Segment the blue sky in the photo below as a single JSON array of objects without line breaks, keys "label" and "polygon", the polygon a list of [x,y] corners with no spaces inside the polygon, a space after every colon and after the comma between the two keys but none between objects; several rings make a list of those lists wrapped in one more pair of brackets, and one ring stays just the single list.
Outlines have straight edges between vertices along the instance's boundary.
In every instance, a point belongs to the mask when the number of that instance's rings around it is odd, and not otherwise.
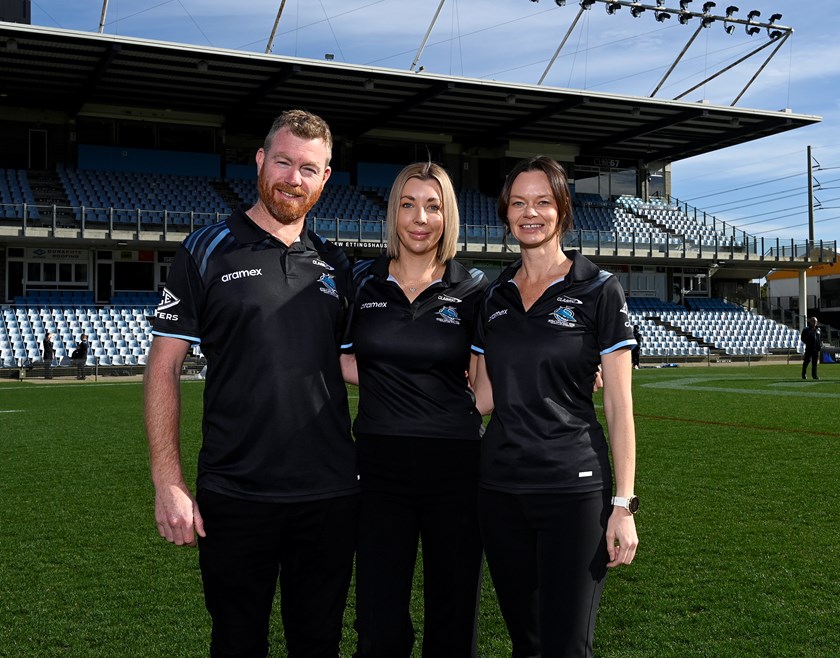
[{"label": "blue sky", "polygon": [[[732,0],[718,2],[710,13],[723,16],[728,5],[737,4],[740,18],[755,8],[766,22],[774,12],[783,14],[778,23],[795,31],[736,105],[745,109],[783,110],[822,117],[823,123],[676,163],[671,170],[674,196],[762,238],[807,239],[807,148],[810,144],[815,161],[815,238],[840,241],[840,38],[837,3],[826,0]],[[419,62],[428,72],[536,85],[579,9],[577,0],[559,8],[553,0],[446,0]],[[287,0],[272,50],[277,55],[322,59],[325,53],[333,53],[336,61],[409,70],[438,6],[438,0]],[[675,19],[658,23],[649,11],[634,19],[626,6],[611,16],[598,3],[580,19],[543,85],[649,97],[696,28],[697,18],[683,26]],[[263,53],[281,2],[277,0],[109,0],[105,33]],[[741,25],[730,35],[716,22],[700,34],[656,97],[670,100],[768,40],[764,32],[750,38]],[[32,0],[32,24],[97,32],[102,8],[101,0]],[[765,60],[768,49],[682,99],[729,106]],[[701,12],[703,0],[694,0],[688,8]],[[679,8],[679,0],[664,0],[666,8]]]}]

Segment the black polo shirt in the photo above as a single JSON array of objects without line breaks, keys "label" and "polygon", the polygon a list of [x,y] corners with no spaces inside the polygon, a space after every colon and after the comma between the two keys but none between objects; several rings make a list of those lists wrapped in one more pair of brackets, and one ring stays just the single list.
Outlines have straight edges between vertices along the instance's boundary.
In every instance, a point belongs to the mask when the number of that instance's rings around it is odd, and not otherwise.
[{"label": "black polo shirt", "polygon": [[481,485],[487,488],[511,492],[584,492],[611,487],[609,452],[603,429],[597,420],[592,397],[594,375],[602,354],[635,345],[623,290],[616,278],[573,250],[566,255],[573,260],[568,276],[552,284],[526,313],[513,277],[521,265],[521,260],[508,268],[488,290],[477,327],[474,351],[484,355],[492,384],[495,409],[483,438],[481,453]]},{"label": "black polo shirt", "polygon": [[198,486],[243,499],[277,502],[313,500],[352,494],[358,489],[355,450],[350,431],[350,419],[346,391],[338,362],[341,344],[345,337],[352,298],[352,282],[349,264],[343,251],[307,230],[290,248],[261,229],[240,209],[225,221],[199,230],[187,237],[176,253],[154,322],[154,334],[199,343],[207,360],[202,445],[198,462]]},{"label": "black polo shirt", "polygon": [[448,262],[442,280],[432,283],[411,304],[389,272],[390,258],[383,256],[375,260],[358,263],[354,271],[356,294],[353,316],[353,344],[348,351],[355,351],[360,379],[360,401],[353,430],[358,434],[463,439],[478,439],[481,422],[465,374],[469,366],[470,347],[479,305],[487,284],[487,278],[478,270],[469,271],[455,260]]}]

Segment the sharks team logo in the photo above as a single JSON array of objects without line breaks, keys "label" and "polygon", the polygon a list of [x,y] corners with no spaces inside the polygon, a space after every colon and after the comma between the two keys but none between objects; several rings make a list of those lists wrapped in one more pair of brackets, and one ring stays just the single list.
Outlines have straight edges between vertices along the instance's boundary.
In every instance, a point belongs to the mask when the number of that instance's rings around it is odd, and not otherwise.
[{"label": "sharks team logo", "polygon": [[560,306],[552,312],[548,322],[552,324],[567,327],[573,327],[577,326],[577,323],[575,315],[575,309],[568,307]]},{"label": "sharks team logo", "polygon": [[338,294],[335,281],[333,275],[329,274],[323,273],[317,281],[322,284],[320,291],[324,293],[338,298]]},{"label": "sharks team logo", "polygon": [[438,310],[436,319],[440,322],[451,324],[460,325],[461,320],[456,309],[450,306],[444,306]]}]

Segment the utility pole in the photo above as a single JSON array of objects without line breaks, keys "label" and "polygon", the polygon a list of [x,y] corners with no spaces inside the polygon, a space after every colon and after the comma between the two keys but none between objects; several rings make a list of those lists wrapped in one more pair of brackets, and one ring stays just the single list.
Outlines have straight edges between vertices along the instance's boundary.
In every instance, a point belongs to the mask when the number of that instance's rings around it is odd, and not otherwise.
[{"label": "utility pole", "polygon": [[807,161],[808,183],[808,209],[809,231],[809,241],[813,244],[815,239],[814,218],[813,174],[812,173],[813,166],[812,149],[811,145],[807,145]]}]

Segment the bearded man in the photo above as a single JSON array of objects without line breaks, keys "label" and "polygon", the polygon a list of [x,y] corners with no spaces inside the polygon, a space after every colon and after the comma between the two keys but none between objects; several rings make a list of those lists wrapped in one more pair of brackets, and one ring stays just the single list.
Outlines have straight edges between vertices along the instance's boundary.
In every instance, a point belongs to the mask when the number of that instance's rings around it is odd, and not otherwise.
[{"label": "bearded man", "polygon": [[[291,658],[337,658],[355,543],[359,487],[346,391],[339,363],[340,348],[346,339],[352,280],[348,260],[342,251],[306,228],[306,215],[318,199],[330,174],[332,139],[329,127],[318,115],[292,109],[276,119],[256,157],[259,199],[248,211],[238,210],[223,222],[197,230],[183,241],[173,262],[154,321],[154,339],[145,374],[145,417],[155,498],[155,517],[160,535],[175,545],[198,546],[206,605],[212,620],[210,656],[265,657],[269,652],[269,623],[278,577],[287,654]],[[183,478],[180,453],[180,371],[189,347],[198,343],[207,359],[202,446],[199,454],[195,497]]]}]

